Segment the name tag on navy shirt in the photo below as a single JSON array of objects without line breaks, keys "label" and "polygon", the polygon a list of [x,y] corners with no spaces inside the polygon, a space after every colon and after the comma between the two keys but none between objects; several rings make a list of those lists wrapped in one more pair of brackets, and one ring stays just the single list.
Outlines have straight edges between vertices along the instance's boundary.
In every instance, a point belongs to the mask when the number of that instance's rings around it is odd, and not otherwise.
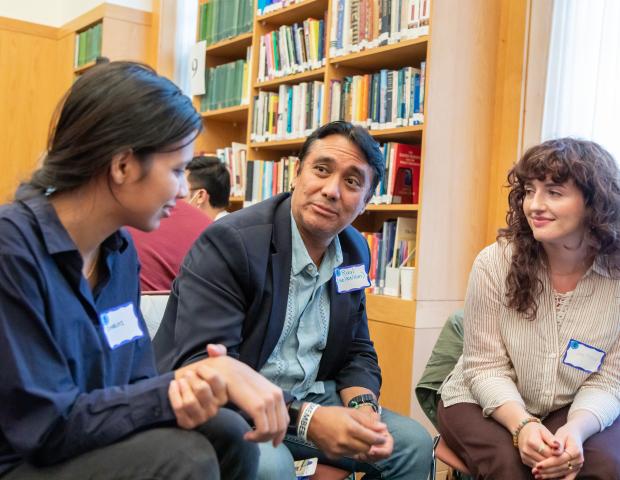
[{"label": "name tag on navy shirt", "polygon": [[360,290],[369,287],[371,284],[367,273],[363,264],[355,265],[343,267],[339,267],[334,270],[334,275],[336,280],[337,292],[339,293],[343,293]]},{"label": "name tag on navy shirt", "polygon": [[106,338],[111,349],[115,349],[124,344],[140,338],[144,335],[139,325],[138,317],[136,316],[133,303],[130,302],[106,311],[100,314],[100,321],[104,331]]},{"label": "name tag on navy shirt", "polygon": [[599,370],[606,354],[606,352],[573,339],[571,339],[568,344],[567,348],[562,361],[565,364],[586,372],[591,373],[595,372]]}]

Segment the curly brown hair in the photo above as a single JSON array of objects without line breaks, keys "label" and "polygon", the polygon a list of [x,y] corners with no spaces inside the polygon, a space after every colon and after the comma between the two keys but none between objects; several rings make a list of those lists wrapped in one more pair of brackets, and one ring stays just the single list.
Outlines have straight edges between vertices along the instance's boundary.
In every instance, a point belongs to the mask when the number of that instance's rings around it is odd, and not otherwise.
[{"label": "curly brown hair", "polygon": [[527,150],[523,156],[508,173],[509,207],[506,217],[507,227],[499,230],[497,239],[503,238],[512,244],[512,259],[506,280],[507,294],[507,306],[525,315],[528,319],[533,320],[536,316],[538,305],[535,298],[542,292],[543,285],[537,274],[546,263],[546,256],[541,244],[534,237],[523,210],[526,183],[535,180],[544,181],[549,175],[555,183],[560,184],[572,179],[583,195],[586,207],[586,223],[589,243],[593,253],[611,275],[618,276],[620,272],[620,171],[612,156],[604,149],[594,142],[569,138],[561,138],[544,142]]}]

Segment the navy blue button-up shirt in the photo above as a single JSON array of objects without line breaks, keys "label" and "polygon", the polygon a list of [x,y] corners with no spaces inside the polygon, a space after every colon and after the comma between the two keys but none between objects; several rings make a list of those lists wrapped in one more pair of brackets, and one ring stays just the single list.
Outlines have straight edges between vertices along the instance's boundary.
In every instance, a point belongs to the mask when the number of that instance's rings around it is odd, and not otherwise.
[{"label": "navy blue button-up shirt", "polygon": [[[128,235],[120,230],[102,243],[101,279],[93,292],[82,274],[82,259],[74,243],[61,223],[54,209],[43,195],[0,207],[0,475],[23,461],[39,465],[52,464],[89,450],[110,444],[137,430],[173,422],[175,418],[166,393],[174,373],[158,376],[147,330],[139,310],[139,287],[137,255]],[[144,336],[112,350],[108,345],[99,320],[101,312],[132,302]]]}]

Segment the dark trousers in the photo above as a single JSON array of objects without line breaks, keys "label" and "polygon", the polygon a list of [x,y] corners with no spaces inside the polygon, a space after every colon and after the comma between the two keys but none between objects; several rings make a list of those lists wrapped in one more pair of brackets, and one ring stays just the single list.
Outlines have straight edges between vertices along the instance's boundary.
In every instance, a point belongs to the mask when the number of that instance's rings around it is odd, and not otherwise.
[{"label": "dark trousers", "polygon": [[[437,413],[439,431],[447,444],[468,467],[475,479],[511,480],[532,479],[531,468],[522,463],[518,450],[513,446],[510,432],[493,419],[483,417],[481,408],[477,405],[468,403],[456,404],[446,408],[441,401]],[[613,425],[605,430],[590,437],[583,445],[585,461],[578,478],[593,480],[620,480],[620,420],[616,420]],[[560,427],[566,423],[569,406],[551,413],[542,423],[553,433]]]},{"label": "dark trousers", "polygon": [[243,440],[243,434],[250,429],[247,422],[235,412],[222,408],[217,416],[195,430],[188,431],[177,428],[157,428],[134,434],[114,444],[85,453],[79,456],[49,467],[37,467],[27,464],[22,464],[2,476],[2,480],[84,480],[88,479],[167,480],[216,480],[221,479],[250,480],[256,477],[259,453],[257,445]]}]

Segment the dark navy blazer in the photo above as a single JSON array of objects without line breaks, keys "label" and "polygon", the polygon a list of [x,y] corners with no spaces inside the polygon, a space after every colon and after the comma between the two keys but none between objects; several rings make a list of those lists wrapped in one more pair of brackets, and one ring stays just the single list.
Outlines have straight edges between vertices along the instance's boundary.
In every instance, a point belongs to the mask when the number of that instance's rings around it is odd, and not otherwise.
[{"label": "dark navy blazer", "polygon": [[[205,347],[206,343],[221,343],[227,346],[229,353],[259,371],[277,344],[285,319],[291,267],[291,207],[290,194],[284,193],[225,217],[209,226],[198,239],[186,257],[176,280],[160,327],[154,340],[154,348],[160,371],[167,371],[206,357]],[[335,380],[338,390],[353,386],[365,387],[379,395],[381,376],[376,353],[370,339],[365,308],[365,294],[363,290],[340,294],[336,290],[336,283],[333,277],[330,281],[330,323],[327,342],[318,371],[317,381]],[[343,266],[364,264],[368,272],[369,252],[366,241],[354,227],[347,227],[339,236],[343,254]]]}]

